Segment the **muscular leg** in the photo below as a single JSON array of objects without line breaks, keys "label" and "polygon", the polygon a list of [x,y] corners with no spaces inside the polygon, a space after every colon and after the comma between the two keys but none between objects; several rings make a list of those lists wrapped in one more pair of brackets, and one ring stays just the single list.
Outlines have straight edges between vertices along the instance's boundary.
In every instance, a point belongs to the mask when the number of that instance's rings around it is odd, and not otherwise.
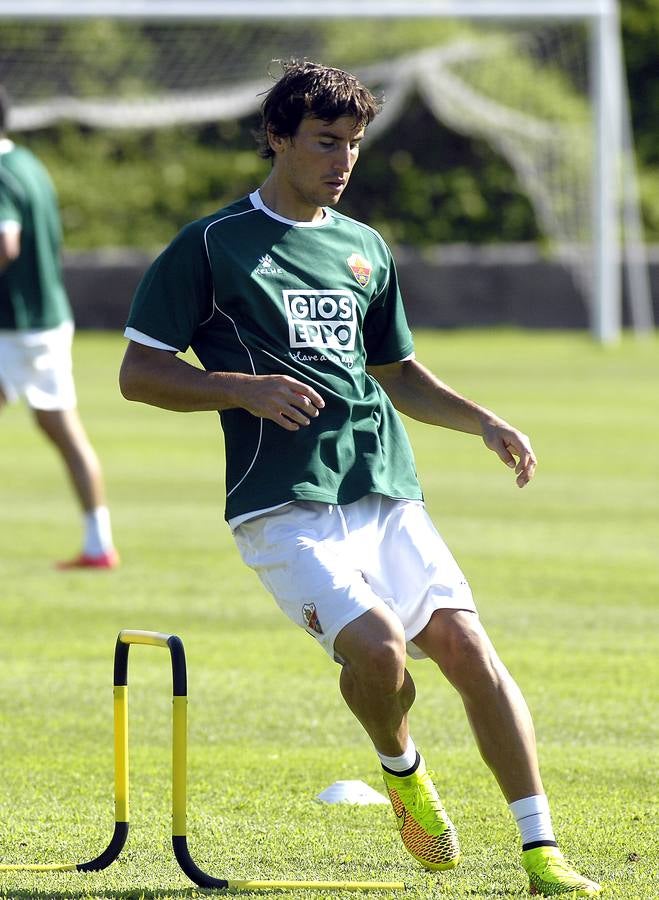
[{"label": "muscular leg", "polygon": [[482,757],[493,773],[508,803],[522,798],[544,793],[538,765],[534,729],[529,710],[520,690],[499,658],[477,616],[468,611],[438,610],[415,640],[420,649],[436,662],[443,673],[459,692]]},{"label": "muscular leg", "polygon": [[405,752],[409,737],[407,714],[415,698],[415,686],[405,667],[406,647],[403,629],[398,619],[385,607],[375,607],[342,629],[335,642],[335,650],[344,661],[340,677],[340,688],[347,705],[365,729],[378,751],[389,756],[398,756]]},{"label": "muscular leg", "polygon": [[[456,830],[447,815],[423,760],[410,740],[408,726],[408,712],[415,698],[414,682],[405,667],[406,645],[403,626],[387,607],[374,607],[340,632],[335,644],[335,650],[345,661],[341,675],[341,689],[347,704],[366,730],[379,754],[390,758],[382,772],[388,795],[397,818],[401,839],[407,850],[429,870],[452,869],[460,861],[460,848]],[[401,763],[403,755],[411,756],[414,751],[415,760],[405,760],[404,769],[388,767],[393,763]]]},{"label": "muscular leg", "polygon": [[76,494],[84,511],[89,512],[105,504],[105,493],[102,472],[98,458],[87,436],[76,409],[64,410],[36,410],[32,411],[39,427],[52,442],[64,460]]}]

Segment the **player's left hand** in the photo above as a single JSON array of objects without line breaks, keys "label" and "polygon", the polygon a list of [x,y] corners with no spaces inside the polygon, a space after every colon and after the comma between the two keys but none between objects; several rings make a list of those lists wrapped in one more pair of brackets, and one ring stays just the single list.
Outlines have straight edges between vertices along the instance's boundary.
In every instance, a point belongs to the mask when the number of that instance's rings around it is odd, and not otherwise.
[{"label": "player's left hand", "polygon": [[517,430],[501,419],[495,418],[487,421],[483,424],[482,438],[486,446],[498,455],[506,465],[515,470],[517,486],[522,488],[532,479],[536,469],[537,461],[528,436]]}]

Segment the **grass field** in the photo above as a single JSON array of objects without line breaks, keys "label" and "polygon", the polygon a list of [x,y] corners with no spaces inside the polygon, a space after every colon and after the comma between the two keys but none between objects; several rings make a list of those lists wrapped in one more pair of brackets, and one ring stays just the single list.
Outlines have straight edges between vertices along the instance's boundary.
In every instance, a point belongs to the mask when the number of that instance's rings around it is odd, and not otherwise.
[{"label": "grass field", "polygon": [[[19,406],[5,411],[0,420],[0,557],[2,694],[0,701],[0,862],[84,862],[107,845],[113,826],[112,723],[112,653],[121,627],[177,632],[185,642],[189,668],[189,846],[200,866],[218,877],[405,880],[407,898],[517,898],[527,895],[514,823],[474,747],[459,700],[427,661],[410,663],[419,694],[412,718],[413,735],[438,777],[439,790],[461,834],[465,861],[456,871],[435,877],[423,871],[403,852],[389,808],[320,805],[313,797],[337,779],[359,779],[382,790],[373,750],[339,698],[336,667],[281,615],[252,574],[242,567],[223,519],[223,452],[215,415],[170,413],[123,401],[115,384],[124,341],[117,335],[78,333],[75,350],[80,405],[85,422],[104,463],[122,568],[114,573],[54,573],[50,564],[79,550],[79,517],[57,459]],[[483,619],[534,712],[544,775],[559,839],[565,852],[583,871],[606,884],[606,897],[643,900],[659,897],[657,798],[657,598],[659,594],[659,355],[655,344],[630,341],[606,351],[580,334],[472,333],[417,334],[417,354],[452,385],[508,418],[531,435],[540,461],[535,484],[519,492],[509,472],[477,439],[409,423],[429,509],[471,582]],[[0,873],[0,896],[14,898],[172,898],[202,896],[178,869],[170,849],[170,667],[164,651],[138,647],[131,650],[131,834],[120,859],[103,873]]]}]

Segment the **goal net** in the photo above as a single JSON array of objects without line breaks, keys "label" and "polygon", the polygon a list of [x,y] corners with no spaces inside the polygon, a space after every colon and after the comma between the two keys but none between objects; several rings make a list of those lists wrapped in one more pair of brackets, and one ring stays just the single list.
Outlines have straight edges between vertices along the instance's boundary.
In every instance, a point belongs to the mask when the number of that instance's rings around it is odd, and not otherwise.
[{"label": "goal net", "polygon": [[[601,320],[603,270],[597,266],[598,243],[603,239],[596,214],[601,186],[594,177],[602,149],[597,142],[597,111],[593,100],[592,19],[573,17],[569,19],[429,16],[359,17],[360,1],[353,0],[351,17],[286,17],[286,8],[296,6],[281,0],[278,16],[194,18],[181,3],[178,17],[152,18],[145,14],[151,4],[142,1],[137,17],[124,16],[118,2],[115,15],[31,18],[16,14],[0,20],[0,79],[13,97],[12,130],[40,129],[67,118],[93,128],[158,129],[185,123],[240,119],[252,115],[272,81],[266,76],[273,59],[305,57],[354,71],[386,100],[383,111],[368,130],[370,142],[395,126],[411,97],[419,96],[439,122],[456,132],[486,141],[508,162],[533,208],[547,250],[569,268],[591,312],[594,329],[604,341],[616,336],[615,310],[607,327]],[[634,260],[640,261],[637,208],[632,192],[624,206],[630,212],[628,236],[635,237]],[[651,328],[647,297],[636,302],[637,326]],[[608,237],[615,249],[617,234]],[[81,5],[70,0],[70,10]]]}]

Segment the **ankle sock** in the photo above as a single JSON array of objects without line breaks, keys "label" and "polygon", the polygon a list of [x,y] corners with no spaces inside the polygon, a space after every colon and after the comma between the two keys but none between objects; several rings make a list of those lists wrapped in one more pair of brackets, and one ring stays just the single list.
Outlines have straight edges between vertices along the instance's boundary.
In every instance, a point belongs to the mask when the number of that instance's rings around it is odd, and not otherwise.
[{"label": "ankle sock", "polygon": [[399,756],[388,756],[376,750],[382,765],[386,770],[395,774],[409,774],[416,770],[420,758],[413,740],[409,737],[407,746],[403,754]]},{"label": "ankle sock", "polygon": [[557,846],[553,829],[547,796],[543,795],[533,795],[510,803],[509,808],[515,819],[519,829],[522,841],[522,850],[528,850],[540,846]]},{"label": "ankle sock", "polygon": [[84,538],[83,553],[89,556],[99,556],[113,549],[113,543],[109,509],[105,506],[100,506],[84,514]]}]

